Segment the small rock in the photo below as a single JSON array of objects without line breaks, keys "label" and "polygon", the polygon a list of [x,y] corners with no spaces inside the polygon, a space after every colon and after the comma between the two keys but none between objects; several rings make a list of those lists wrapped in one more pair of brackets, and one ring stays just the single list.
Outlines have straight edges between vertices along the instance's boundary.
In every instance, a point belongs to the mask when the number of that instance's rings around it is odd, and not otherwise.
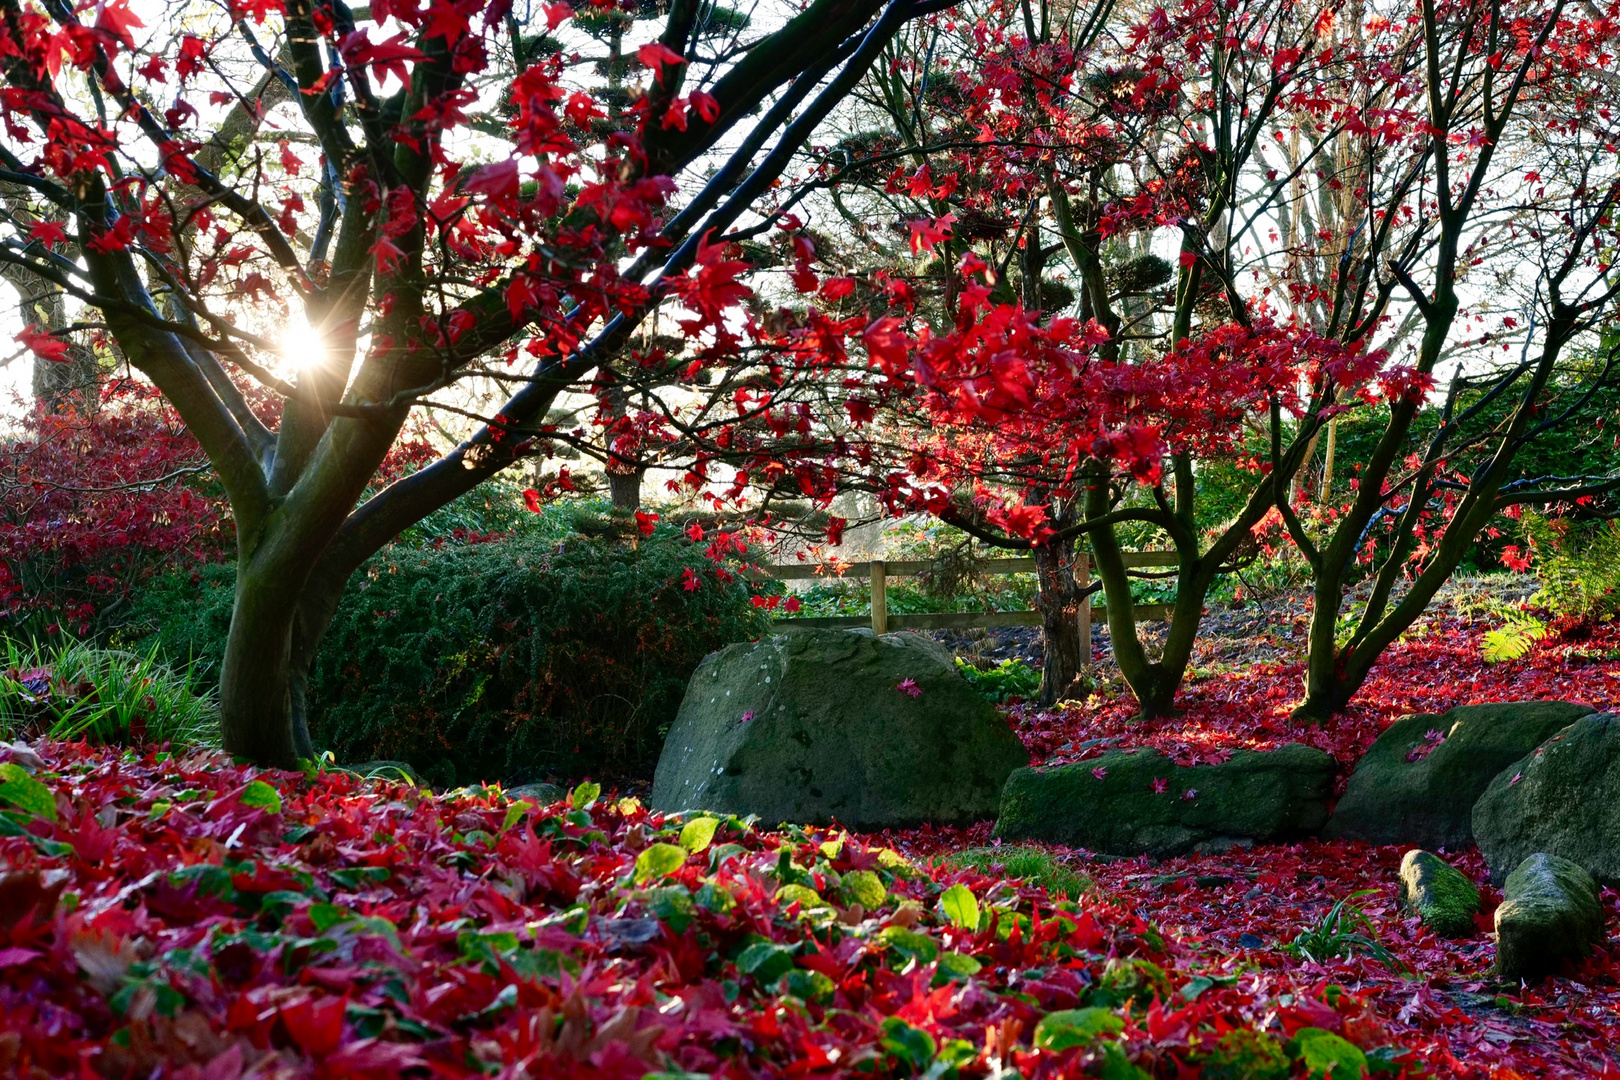
[{"label": "small rock", "polygon": [[1577,864],[1555,855],[1536,852],[1523,861],[1506,879],[1503,901],[1496,911],[1495,922],[1498,935],[1497,970],[1504,979],[1534,979],[1555,970],[1564,959],[1577,959],[1603,938],[1603,915],[1593,878]]},{"label": "small rock", "polygon": [[1263,947],[1264,942],[1261,938],[1250,932],[1245,932],[1238,937],[1237,943],[1240,947],[1253,949]]},{"label": "small rock", "polygon": [[1424,925],[1443,937],[1464,937],[1475,931],[1474,915],[1480,910],[1480,892],[1465,875],[1434,854],[1419,849],[1405,853],[1399,871],[1402,884],[1401,904],[1406,909],[1416,913]]},{"label": "small rock", "polygon": [[538,805],[545,806],[558,801],[565,797],[566,793],[560,786],[548,783],[532,783],[506,789],[506,796],[513,801],[524,800],[534,802]]}]

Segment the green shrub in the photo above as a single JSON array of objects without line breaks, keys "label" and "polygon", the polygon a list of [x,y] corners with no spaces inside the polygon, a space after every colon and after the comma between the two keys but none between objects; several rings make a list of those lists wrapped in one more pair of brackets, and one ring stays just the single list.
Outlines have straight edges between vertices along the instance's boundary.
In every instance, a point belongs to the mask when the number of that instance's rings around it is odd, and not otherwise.
[{"label": "green shrub", "polygon": [[1003,704],[1015,697],[1032,699],[1039,691],[1042,675],[1041,671],[1016,658],[1005,659],[993,667],[979,668],[960,657],[956,660],[958,669],[964,678],[992,704]]},{"label": "green shrub", "polygon": [[[767,632],[769,616],[751,603],[751,589],[739,577],[722,583],[703,549],[666,524],[643,540],[587,513],[575,523],[594,534],[557,539],[553,528],[532,528],[492,543],[396,546],[374,559],[351,579],[318,653],[309,688],[311,735],[342,762],[404,760],[432,785],[447,786],[481,781],[523,783],[545,776],[647,774],[693,670],[709,651]],[[138,612],[149,641],[174,663],[191,663],[215,680],[230,617],[232,573],[227,568],[167,579],[144,591]],[[698,576],[695,591],[684,587],[688,567]]]},{"label": "green shrub", "polygon": [[1045,888],[1055,896],[1076,900],[1089,884],[1085,879],[1075,874],[1048,852],[1038,847],[1019,845],[1008,845],[1000,847],[983,847],[966,849],[946,855],[941,861],[951,866],[1028,882]]},{"label": "green shrub", "polygon": [[1534,553],[1533,568],[1539,582],[1539,589],[1530,599],[1530,604],[1548,609],[1555,616],[1604,620],[1620,612],[1620,522],[1606,521],[1582,527],[1567,521],[1551,520],[1526,511],[1520,525]]},{"label": "green shrub", "polygon": [[173,743],[178,746],[218,745],[218,721],[216,707],[208,696],[197,692],[188,673],[177,672],[157,660],[155,649],[143,655],[71,642],[57,645],[25,644],[7,638],[0,680],[0,733],[4,738],[37,737],[117,745]]}]

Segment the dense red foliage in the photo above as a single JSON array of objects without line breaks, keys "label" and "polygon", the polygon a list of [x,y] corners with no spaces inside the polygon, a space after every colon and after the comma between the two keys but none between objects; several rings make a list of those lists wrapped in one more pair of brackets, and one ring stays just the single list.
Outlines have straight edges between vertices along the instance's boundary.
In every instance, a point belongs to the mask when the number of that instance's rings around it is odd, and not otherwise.
[{"label": "dense red foliage", "polygon": [[[177,759],[50,743],[0,766],[0,937],[0,1071],[9,1076],[235,1077],[640,1077],[660,1069],[722,1076],[981,1075],[1001,1065],[1033,1078],[1077,1074],[1113,1060],[1113,1075],[1195,1076],[1195,1063],[1280,1045],[1302,1029],[1335,1032],[1367,1048],[1390,1041],[1364,1002],[1309,972],[1247,971],[1198,955],[1102,897],[1061,903],[1039,891],[965,872],[921,871],[856,839],[823,832],[764,833],[730,820],[696,826],[648,812],[633,800],[594,804],[589,790],[543,810],[491,790],[444,795],[346,775],[259,774],[211,754]],[[1111,1033],[1064,1048],[1031,1044],[1044,1014],[1087,1004]]]},{"label": "dense red foliage", "polygon": [[185,561],[221,557],[234,535],[224,500],[213,481],[207,459],[177,413],[150,386],[120,379],[103,387],[100,407],[85,415],[73,410],[32,412],[21,435],[0,445],[0,605],[9,613],[43,610],[82,633],[105,597],[124,594],[154,569]]}]

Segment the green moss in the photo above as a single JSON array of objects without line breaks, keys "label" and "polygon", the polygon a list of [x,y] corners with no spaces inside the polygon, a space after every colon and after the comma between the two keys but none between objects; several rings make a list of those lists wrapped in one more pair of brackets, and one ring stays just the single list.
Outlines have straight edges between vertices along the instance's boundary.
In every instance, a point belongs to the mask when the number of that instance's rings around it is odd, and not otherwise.
[{"label": "green moss", "polygon": [[1474,916],[1480,909],[1479,891],[1467,877],[1438,857],[1426,851],[1415,850],[1407,853],[1403,860],[1400,872],[1403,884],[1403,905],[1418,914],[1422,922],[1436,933],[1447,937],[1466,936],[1474,932]]},{"label": "green moss", "polygon": [[1180,854],[1208,841],[1229,838],[1272,840],[1314,832],[1326,821],[1335,765],[1330,757],[1316,748],[1293,744],[1268,752],[1238,751],[1221,764],[1182,767],[1154,751],[1114,751],[1071,765],[1016,770],[1003,789],[995,836],[1007,840],[1037,840],[1082,847],[1110,854]]},{"label": "green moss", "polygon": [[1050,853],[1040,848],[1022,845],[972,848],[949,854],[941,860],[946,865],[1027,882],[1044,888],[1051,894],[1075,899],[1091,887],[1088,880],[1072,872]]}]

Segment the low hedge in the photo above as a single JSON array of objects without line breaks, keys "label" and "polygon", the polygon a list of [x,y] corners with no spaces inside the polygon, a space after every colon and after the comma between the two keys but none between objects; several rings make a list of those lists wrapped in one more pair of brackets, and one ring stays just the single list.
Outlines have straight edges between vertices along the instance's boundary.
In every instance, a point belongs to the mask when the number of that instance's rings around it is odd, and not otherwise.
[{"label": "low hedge", "polygon": [[[661,525],[648,537],[523,534],[490,543],[395,548],[369,562],[351,581],[319,652],[310,687],[310,728],[317,746],[334,751],[338,761],[404,760],[430,783],[447,786],[478,781],[526,782],[543,776],[648,776],[692,672],[707,652],[766,632],[769,616],[751,603],[751,588],[672,527]],[[193,661],[216,673],[230,614],[232,577],[228,567],[156,581],[138,598],[134,632],[175,662]]]}]

